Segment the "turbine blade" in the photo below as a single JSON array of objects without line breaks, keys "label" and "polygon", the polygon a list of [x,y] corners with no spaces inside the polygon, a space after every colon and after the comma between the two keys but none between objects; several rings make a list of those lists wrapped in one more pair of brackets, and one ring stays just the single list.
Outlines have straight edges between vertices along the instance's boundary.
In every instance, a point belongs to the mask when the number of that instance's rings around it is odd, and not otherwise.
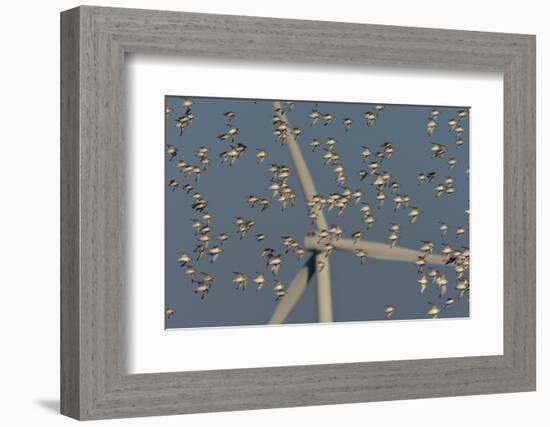
[{"label": "turbine blade", "polygon": [[[349,252],[353,252],[357,249],[364,249],[367,253],[367,260],[370,258],[393,261],[408,262],[415,262],[419,256],[423,256],[426,254],[422,251],[396,246],[391,248],[389,244],[365,240],[359,240],[354,245],[354,239],[343,238],[330,241],[336,250],[340,250]],[[306,236],[304,242],[304,247],[309,250],[320,251],[324,251],[324,244],[320,244],[314,236]],[[431,253],[426,255],[426,264],[443,265],[446,263],[446,258],[444,255]]]},{"label": "turbine blade", "polygon": [[[311,201],[314,195],[318,194],[308,167],[293,134],[288,132],[286,143],[288,147],[290,156],[299,182],[307,202]],[[328,227],[324,214],[321,210],[315,219],[316,225],[319,230],[326,230]],[[276,112],[281,119],[286,123],[288,128],[292,129],[284,112],[280,113]],[[273,103],[273,107],[275,111],[284,111],[280,102],[275,100]]]},{"label": "turbine blade", "polygon": [[308,283],[315,271],[315,255],[312,255],[303,267],[299,271],[287,289],[286,295],[280,300],[271,318],[268,323],[271,324],[282,324],[301,297]]}]

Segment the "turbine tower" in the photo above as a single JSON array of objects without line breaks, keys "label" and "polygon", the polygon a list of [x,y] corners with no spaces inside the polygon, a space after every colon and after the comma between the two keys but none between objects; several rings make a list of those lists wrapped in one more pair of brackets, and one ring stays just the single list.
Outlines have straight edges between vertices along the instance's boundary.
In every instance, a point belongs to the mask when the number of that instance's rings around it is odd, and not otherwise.
[{"label": "turbine tower", "polygon": [[[314,274],[317,276],[318,321],[324,323],[333,321],[329,257],[323,258],[324,268],[320,271],[316,271],[316,264],[323,254],[323,247],[313,236],[306,236],[304,242],[304,248],[313,253],[289,285],[285,297],[280,300],[268,324],[282,324],[301,297],[308,283]],[[435,265],[445,265],[446,256],[432,253],[426,254],[421,251],[397,246],[390,248],[388,244],[366,240],[362,240],[355,243],[350,239],[342,238],[337,240],[332,239],[331,243],[334,249],[352,253],[357,249],[364,249],[370,258],[402,262],[415,262],[419,256],[425,256],[426,262]],[[292,162],[306,202],[310,202],[317,193],[311,174],[300,149],[293,134],[289,132],[286,137],[286,142]],[[319,210],[315,220],[316,231],[327,230],[328,226],[323,211]],[[273,108],[276,115],[291,129],[289,122],[279,101],[273,101]]]}]

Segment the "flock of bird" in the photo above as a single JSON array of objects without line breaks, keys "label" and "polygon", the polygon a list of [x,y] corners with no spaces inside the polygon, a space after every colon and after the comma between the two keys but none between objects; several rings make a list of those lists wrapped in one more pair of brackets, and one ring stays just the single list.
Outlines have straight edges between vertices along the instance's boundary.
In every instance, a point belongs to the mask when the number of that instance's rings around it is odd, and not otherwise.
[{"label": "flock of bird", "polygon": [[[235,289],[245,291],[250,281],[259,292],[270,279],[274,283],[273,290],[276,301],[286,296],[286,285],[279,280],[279,272],[286,258],[292,255],[302,259],[306,251],[297,239],[287,235],[281,237],[281,249],[265,247],[261,242],[266,239],[266,234],[255,229],[256,221],[244,215],[234,218],[235,233],[214,233],[214,218],[208,210],[208,199],[198,190],[200,177],[211,165],[210,149],[203,145],[196,151],[194,161],[178,159],[179,153],[177,146],[168,144],[165,151],[169,162],[176,161],[181,176],[170,179],[167,185],[171,191],[181,190],[190,198],[190,205],[196,215],[191,224],[197,242],[193,251],[180,253],[177,262],[194,286],[194,292],[204,299],[212,289],[216,279],[211,274],[197,271],[194,265],[206,254],[214,264],[222,255],[227,241],[233,238],[253,239],[257,242],[259,254],[270,273],[258,272],[250,276],[245,272],[234,272],[233,282]],[[422,212],[402,189],[401,183],[384,170],[384,163],[397,154],[391,141],[384,141],[377,147],[359,146],[356,154],[361,157],[364,167],[355,172],[361,181],[370,180],[370,187],[353,190],[347,186],[348,175],[338,151],[339,141],[329,137],[324,143],[317,139],[312,139],[307,146],[314,152],[320,151],[321,162],[334,173],[338,191],[327,194],[317,194],[307,201],[307,215],[314,225],[321,212],[334,211],[339,217],[351,206],[356,206],[365,229],[345,230],[337,224],[310,233],[323,248],[323,255],[328,259],[334,249],[334,242],[348,234],[357,244],[376,223],[376,213],[364,197],[367,192],[375,193],[378,209],[390,199],[395,212],[405,208],[410,224],[415,224]],[[294,171],[290,165],[272,163],[264,167],[270,178],[265,195],[251,194],[246,197],[246,203],[261,213],[277,204],[282,211],[296,205],[296,192],[289,181]],[[455,247],[444,242],[441,250],[448,266],[453,268],[456,276],[455,287],[456,295],[436,303],[429,301],[426,315],[435,319],[446,308],[469,292],[468,270],[469,266],[469,248],[459,243]],[[450,173],[457,164],[456,158],[449,156],[449,148],[443,144],[430,141],[426,146],[435,162],[446,158],[449,175],[440,177],[436,171],[422,171],[417,176],[418,186],[433,186],[434,197],[451,197],[455,192],[455,178]],[[239,129],[235,123],[238,119],[234,111],[226,111],[224,115],[226,129],[217,135],[222,151],[217,153],[222,165],[233,166],[249,152],[248,147],[239,142]],[[418,248],[422,253],[416,260],[418,289],[421,295],[430,284],[437,288],[440,299],[444,297],[451,282],[444,273],[435,268],[428,268],[426,257],[437,249],[433,241],[422,240]],[[290,126],[284,115],[294,109],[294,102],[286,101],[284,109],[275,109],[272,121],[274,139],[284,146],[290,134],[300,145],[303,129]],[[182,103],[183,114],[174,120],[181,137],[197,117],[193,112],[193,99],[184,99]],[[464,144],[462,122],[469,115],[466,109],[447,121],[447,131],[456,134],[456,150]],[[339,126],[334,115],[314,109],[308,115],[310,126]],[[425,124],[428,141],[432,139],[442,126],[439,109],[433,108]],[[364,113],[365,125],[373,127],[384,112],[384,105],[376,105],[372,110]],[[388,245],[394,248],[402,232],[400,224],[392,223],[387,232]],[[253,153],[257,164],[263,168],[270,156],[267,149],[259,148]],[[453,230],[457,240],[465,234],[469,218],[469,209],[465,209],[465,225]],[[363,265],[370,255],[364,249],[356,248],[353,253]],[[391,318],[399,307],[389,304],[380,310],[386,318]],[[356,125],[350,117],[343,117],[340,122],[346,132]],[[451,231],[447,223],[440,222],[436,226],[442,238]],[[315,268],[320,272],[327,264],[318,256]],[[168,119],[174,114],[173,109],[167,106],[165,112]],[[174,309],[166,308],[167,318],[174,315]]]}]

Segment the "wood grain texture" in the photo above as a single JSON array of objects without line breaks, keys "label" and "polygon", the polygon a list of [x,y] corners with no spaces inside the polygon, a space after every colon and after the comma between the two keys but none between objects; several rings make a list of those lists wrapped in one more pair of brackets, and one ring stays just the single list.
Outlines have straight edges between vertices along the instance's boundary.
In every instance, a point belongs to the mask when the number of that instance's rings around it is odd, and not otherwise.
[{"label": "wood grain texture", "polygon": [[[78,419],[94,419],[312,405],[535,390],[535,36],[248,17],[90,7],[85,6],[62,13],[61,176],[62,265],[61,392],[62,413]],[[127,272],[126,176],[124,127],[125,115],[124,55],[130,53],[171,54],[205,58],[276,61],[291,61],[302,67],[316,62],[324,67],[381,65],[458,70],[502,71],[504,78],[504,355],[496,356],[420,360],[128,375],[125,366],[126,348],[125,299]]]},{"label": "wood grain texture", "polygon": [[60,298],[61,322],[60,352],[61,356],[60,384],[61,390],[61,412],[76,418],[80,412],[80,386],[79,377],[80,369],[79,344],[80,332],[78,327],[80,315],[79,262],[79,146],[79,81],[78,76],[80,67],[79,58],[79,14],[76,9],[66,13],[65,18],[61,22],[61,77],[62,99],[60,115],[61,119],[61,139],[60,162],[63,169],[61,175],[61,243],[61,294]]}]

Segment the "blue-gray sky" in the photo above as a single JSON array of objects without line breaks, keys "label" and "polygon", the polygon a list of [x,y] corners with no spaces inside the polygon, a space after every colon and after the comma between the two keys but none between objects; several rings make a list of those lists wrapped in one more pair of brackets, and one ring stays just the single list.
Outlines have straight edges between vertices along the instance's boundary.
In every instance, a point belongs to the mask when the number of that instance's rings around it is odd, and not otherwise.
[{"label": "blue-gray sky", "polygon": [[[280,236],[289,235],[301,242],[306,233],[315,229],[307,216],[306,205],[295,175],[291,174],[289,184],[297,192],[296,205],[283,210],[275,199],[264,213],[248,205],[247,198],[252,194],[268,198],[271,173],[267,170],[273,163],[293,167],[287,148],[274,137],[272,123],[273,111],[272,100],[260,100],[192,97],[194,119],[181,136],[175,120],[187,111],[181,104],[187,96],[166,96],[166,103],[173,111],[166,116],[166,144],[177,146],[177,156],[171,161],[166,156],[165,205],[166,270],[165,302],[175,312],[166,322],[166,328],[226,326],[267,324],[276,306],[273,278],[260,254],[263,248],[273,248],[284,254]],[[339,191],[332,168],[323,164],[323,148],[312,151],[308,143],[316,137],[323,145],[329,137],[337,139],[336,149],[346,170],[347,187],[364,191],[363,201],[370,203],[376,222],[368,232],[356,205],[352,205],[339,217],[335,211],[325,212],[328,224],[337,224],[343,228],[345,237],[358,230],[363,230],[365,239],[387,243],[391,223],[401,224],[398,246],[419,249],[421,240],[433,241],[439,253],[444,241],[456,249],[470,244],[465,210],[469,205],[469,186],[466,171],[469,167],[469,117],[462,120],[464,145],[457,148],[455,132],[449,131],[448,120],[465,107],[436,107],[439,111],[438,128],[430,138],[426,131],[426,123],[434,106],[386,105],[373,126],[367,127],[364,112],[373,110],[377,103],[369,104],[296,101],[287,117],[291,126],[303,128],[303,132],[298,141],[319,193],[325,195]],[[469,315],[469,298],[456,299],[456,276],[452,267],[437,268],[449,278],[448,292],[440,299],[436,285],[429,285],[424,294],[419,293],[417,268],[415,264],[369,259],[362,265],[354,254],[334,251],[330,258],[334,321],[363,321],[384,319],[387,304],[396,307],[391,319],[428,318],[429,300],[442,306],[447,297],[455,297],[455,303],[441,312],[441,317],[465,317]],[[176,260],[183,251],[191,255],[198,242],[191,226],[192,219],[201,217],[191,207],[191,196],[180,188],[173,192],[167,184],[172,178],[182,184],[191,182],[208,201],[207,211],[212,215],[213,240],[222,231],[230,236],[219,259],[212,264],[208,255],[191,263],[198,272],[208,272],[216,279],[207,297],[202,300]],[[386,202],[382,208],[377,208],[376,193],[371,176],[360,182],[357,172],[367,168],[360,155],[362,145],[367,145],[373,152],[382,150],[380,144],[390,140],[395,151],[392,157],[384,161],[381,168],[401,184],[398,193],[409,195],[421,212],[416,224],[409,224],[406,208],[394,211],[393,196],[386,188]],[[247,145],[246,153],[231,166],[222,163],[219,154],[229,148],[230,141],[221,141],[216,137],[228,129],[224,115],[228,110],[236,113],[233,124],[240,129],[236,142]],[[287,319],[286,323],[317,322],[316,282],[312,280],[301,299]],[[208,147],[211,164],[197,182],[177,170],[178,159],[198,166],[196,154],[200,146]],[[236,290],[232,281],[234,272],[245,272],[252,279],[257,271],[265,273],[266,285],[259,293],[252,282],[245,291]],[[287,286],[309,256],[299,260],[295,253],[285,255],[278,279]],[[233,221],[239,216],[256,220],[256,226],[240,241]],[[436,198],[433,188],[448,176],[455,178],[455,194]],[[314,109],[334,114],[333,122],[324,127],[322,120],[312,127],[308,114]],[[430,150],[432,142],[444,144],[449,150],[443,159],[434,159]],[[438,177],[429,184],[418,185],[417,174],[437,171]],[[257,164],[256,149],[265,149],[270,154],[265,162]],[[445,237],[440,236],[439,221],[448,223],[449,231]],[[456,239],[455,230],[460,226],[467,227],[464,236]],[[347,133],[342,121],[347,116],[354,121]],[[267,239],[258,243],[254,236],[258,233],[266,233]],[[458,164],[451,170],[446,161],[453,156]]]}]

